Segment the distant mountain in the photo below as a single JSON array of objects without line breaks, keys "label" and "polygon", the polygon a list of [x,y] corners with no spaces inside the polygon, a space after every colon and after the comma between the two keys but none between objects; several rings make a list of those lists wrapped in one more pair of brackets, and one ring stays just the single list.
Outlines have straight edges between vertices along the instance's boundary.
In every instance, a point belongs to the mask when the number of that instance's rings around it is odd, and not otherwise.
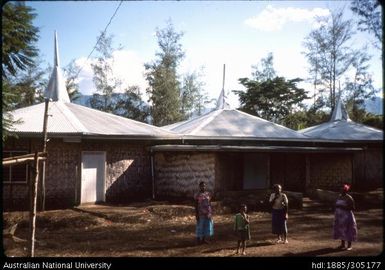
[{"label": "distant mountain", "polygon": [[375,97],[372,101],[372,99],[367,100],[364,105],[367,112],[369,112],[376,115],[383,115],[383,98],[379,97]]},{"label": "distant mountain", "polygon": [[85,106],[87,107],[91,107],[90,104],[90,100],[92,97],[92,95],[81,95],[79,98],[71,102],[73,103]]}]

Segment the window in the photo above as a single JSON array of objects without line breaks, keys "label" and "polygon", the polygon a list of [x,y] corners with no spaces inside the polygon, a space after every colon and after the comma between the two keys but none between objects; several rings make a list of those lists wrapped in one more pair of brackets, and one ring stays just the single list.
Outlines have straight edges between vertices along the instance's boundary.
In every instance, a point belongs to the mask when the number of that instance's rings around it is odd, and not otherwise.
[{"label": "window", "polygon": [[[9,166],[3,166],[3,183],[27,183],[28,177],[28,167],[27,163],[23,163],[21,164]],[[26,151],[3,151],[3,158],[12,157],[28,154],[28,152]]]}]

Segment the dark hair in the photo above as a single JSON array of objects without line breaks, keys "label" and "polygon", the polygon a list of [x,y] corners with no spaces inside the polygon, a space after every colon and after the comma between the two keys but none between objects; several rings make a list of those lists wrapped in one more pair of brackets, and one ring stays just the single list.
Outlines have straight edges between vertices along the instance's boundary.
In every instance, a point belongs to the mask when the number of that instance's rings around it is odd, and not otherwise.
[{"label": "dark hair", "polygon": [[202,180],[199,184],[199,186],[201,186],[205,184],[204,180],[203,182]]},{"label": "dark hair", "polygon": [[281,188],[282,190],[282,186],[279,184],[274,184],[273,187],[274,189]]},{"label": "dark hair", "polygon": [[247,207],[247,205],[242,203],[241,205],[240,203],[240,209],[244,209],[242,208]]}]

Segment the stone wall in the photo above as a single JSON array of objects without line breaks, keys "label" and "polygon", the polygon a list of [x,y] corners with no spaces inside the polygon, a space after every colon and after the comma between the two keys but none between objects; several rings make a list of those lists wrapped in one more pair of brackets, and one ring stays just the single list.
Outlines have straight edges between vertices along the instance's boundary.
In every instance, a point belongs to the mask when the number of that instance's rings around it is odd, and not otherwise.
[{"label": "stone wall", "polygon": [[[126,202],[135,200],[148,198],[151,194],[151,178],[150,157],[148,151],[143,143],[137,144],[127,141],[86,141],[84,140],[80,143],[66,143],[61,139],[51,139],[47,145],[48,157],[46,164],[46,209],[52,209],[70,207],[80,204],[81,156],[82,151],[106,151],[106,202]],[[3,184],[3,204],[5,209],[28,209],[30,204],[28,191],[29,187],[27,183],[25,184]],[[41,149],[41,140],[31,139],[23,139],[15,140],[11,139],[3,150],[26,150],[30,152]],[[39,192],[41,195],[41,188]]]},{"label": "stone wall", "polygon": [[377,148],[369,148],[366,150],[365,157],[365,162],[364,164],[360,164],[360,166],[365,166],[365,181],[362,182],[366,184],[364,186],[368,189],[378,188],[383,187],[383,149]]},{"label": "stone wall", "polygon": [[305,154],[287,153],[270,153],[270,184],[271,188],[274,184],[278,184],[282,185],[284,190],[288,190],[298,192],[304,192],[305,190],[306,169]]},{"label": "stone wall", "polygon": [[352,162],[353,158],[351,154],[342,154],[332,153],[328,154],[309,154],[310,164],[310,184],[309,188],[316,188],[328,190],[339,190],[343,183],[352,183],[353,176],[352,171]]},{"label": "stone wall", "polygon": [[155,192],[157,197],[182,197],[193,198],[194,194],[199,190],[198,183],[202,181],[206,182],[207,190],[214,192],[215,186],[215,164],[216,160],[215,153],[198,153],[160,152],[155,154]]},{"label": "stone wall", "polygon": [[90,151],[98,149],[98,151],[106,151],[106,201],[113,203],[124,203],[141,199],[149,198],[152,191],[150,157],[149,152],[143,144],[134,144],[131,142],[88,142],[83,145],[83,151]]}]

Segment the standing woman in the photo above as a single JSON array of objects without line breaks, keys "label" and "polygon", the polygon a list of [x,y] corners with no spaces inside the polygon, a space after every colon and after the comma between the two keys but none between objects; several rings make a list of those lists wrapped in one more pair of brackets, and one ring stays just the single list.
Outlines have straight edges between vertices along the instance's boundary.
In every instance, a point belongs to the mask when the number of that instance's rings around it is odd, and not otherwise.
[{"label": "standing woman", "polygon": [[213,226],[212,211],[211,201],[212,197],[210,193],[206,191],[206,185],[203,181],[199,183],[199,191],[194,197],[195,201],[196,221],[197,221],[196,226],[196,230],[197,244],[203,244],[203,243],[207,244],[209,243],[208,239],[213,236],[214,230]]},{"label": "standing woman", "polygon": [[[342,188],[341,192],[336,201],[335,206],[334,232],[334,239],[340,239],[341,243],[338,248],[342,249],[351,250],[352,248],[352,241],[356,241],[357,237],[357,226],[356,222],[355,217],[352,210],[356,209],[355,208],[355,204],[353,198],[348,194],[347,194],[351,186],[345,183]],[[347,242],[347,247],[345,247],[345,242]]]},{"label": "standing woman", "polygon": [[287,235],[287,230],[288,208],[288,200],[286,194],[282,193],[282,189],[281,185],[277,184],[273,187],[275,192],[270,195],[269,201],[272,207],[272,233],[277,235],[276,243],[281,243],[288,244]]}]

